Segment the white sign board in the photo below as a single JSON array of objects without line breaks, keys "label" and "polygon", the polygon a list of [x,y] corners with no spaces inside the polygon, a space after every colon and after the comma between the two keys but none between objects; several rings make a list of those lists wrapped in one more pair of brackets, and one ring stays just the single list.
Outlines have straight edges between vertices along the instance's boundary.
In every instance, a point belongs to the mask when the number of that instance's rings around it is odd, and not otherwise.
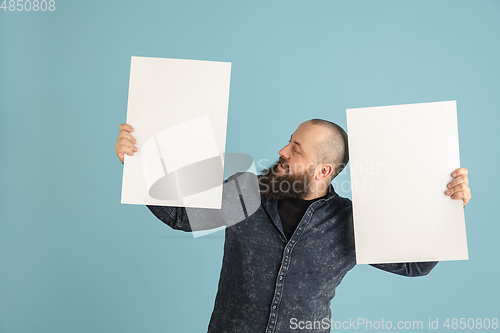
[{"label": "white sign board", "polygon": [[227,121],[231,63],[222,62],[139,57],[132,57],[130,75],[127,115],[127,121],[134,129],[132,135],[136,138],[138,151],[134,156],[125,155],[122,188],[122,203],[128,204],[155,205],[221,209],[224,157]]},{"label": "white sign board", "polygon": [[468,260],[464,214],[462,200],[453,200],[445,194],[447,184],[454,178],[450,174],[460,166],[456,101],[440,102],[352,109],[347,109],[347,119],[356,255],[358,264],[456,260]]}]

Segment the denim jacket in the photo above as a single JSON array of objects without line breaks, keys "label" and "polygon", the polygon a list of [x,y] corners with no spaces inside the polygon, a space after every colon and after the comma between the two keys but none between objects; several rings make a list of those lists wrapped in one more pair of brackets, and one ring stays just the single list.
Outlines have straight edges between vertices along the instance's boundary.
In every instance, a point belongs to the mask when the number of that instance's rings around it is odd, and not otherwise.
[{"label": "denim jacket", "polygon": [[[224,254],[215,304],[208,329],[209,333],[283,333],[292,331],[291,320],[324,322],[331,319],[330,303],[335,294],[335,290],[346,274],[356,265],[351,201],[336,194],[331,183],[325,198],[314,202],[309,206],[290,240],[286,240],[277,210],[277,201],[265,198],[258,193],[257,177],[250,173],[237,173],[224,181],[222,205],[221,210],[205,209],[192,209],[164,206],[147,206],[156,217],[174,229],[191,231],[190,218],[197,219],[197,229],[207,229],[226,225],[225,234]],[[397,274],[408,276],[422,276],[430,272],[437,262],[421,262],[417,263],[376,264],[372,266]],[[330,332],[324,325],[308,332]],[[259,199],[257,205],[250,197]]]}]

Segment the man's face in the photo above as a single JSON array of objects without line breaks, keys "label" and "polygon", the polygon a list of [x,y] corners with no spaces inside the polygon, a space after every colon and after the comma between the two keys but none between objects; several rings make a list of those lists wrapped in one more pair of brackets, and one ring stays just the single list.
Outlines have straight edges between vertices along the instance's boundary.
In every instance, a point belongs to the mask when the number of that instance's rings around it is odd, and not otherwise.
[{"label": "man's face", "polygon": [[315,154],[315,144],[324,134],[324,129],[306,122],[300,125],[292,135],[288,144],[279,151],[280,159],[269,168],[262,171],[259,181],[261,191],[266,197],[276,199],[302,199],[310,193],[311,189],[311,184],[314,182],[316,173]]},{"label": "man's face", "polygon": [[281,165],[278,169],[285,173],[287,172],[291,174],[302,174],[309,169],[316,166],[314,162],[316,156],[315,147],[318,138],[317,136],[321,134],[323,128],[311,124],[307,122],[301,124],[291,136],[288,144],[279,151]]}]

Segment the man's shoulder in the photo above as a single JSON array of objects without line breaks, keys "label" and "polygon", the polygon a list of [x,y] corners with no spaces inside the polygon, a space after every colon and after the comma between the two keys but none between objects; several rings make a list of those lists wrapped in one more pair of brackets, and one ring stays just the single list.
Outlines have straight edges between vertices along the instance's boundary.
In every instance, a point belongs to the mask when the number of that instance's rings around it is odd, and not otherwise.
[{"label": "man's shoulder", "polygon": [[226,206],[234,207],[239,207],[243,204],[247,215],[249,216],[258,210],[261,205],[261,196],[257,176],[251,172],[236,172],[224,181],[222,205],[228,207]]},{"label": "man's shoulder", "polygon": [[337,199],[332,202],[338,212],[341,212],[352,213],[352,200],[346,197],[343,197],[335,193],[336,198]]},{"label": "man's shoulder", "polygon": [[243,172],[237,172],[228,177],[224,182],[225,183],[231,182],[236,180],[240,181],[240,179],[243,180],[257,180],[258,178],[259,177],[255,174],[251,172],[247,171]]}]

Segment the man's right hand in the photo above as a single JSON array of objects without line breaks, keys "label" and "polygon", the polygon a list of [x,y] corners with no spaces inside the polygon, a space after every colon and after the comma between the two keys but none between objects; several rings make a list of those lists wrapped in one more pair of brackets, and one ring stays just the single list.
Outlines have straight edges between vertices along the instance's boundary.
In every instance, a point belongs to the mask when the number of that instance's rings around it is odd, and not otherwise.
[{"label": "man's right hand", "polygon": [[120,133],[119,133],[115,147],[116,153],[121,162],[124,163],[124,157],[125,153],[130,156],[135,155],[133,154],[139,150],[135,146],[136,140],[131,133],[133,130],[133,126],[126,124],[121,124],[119,127]]}]

